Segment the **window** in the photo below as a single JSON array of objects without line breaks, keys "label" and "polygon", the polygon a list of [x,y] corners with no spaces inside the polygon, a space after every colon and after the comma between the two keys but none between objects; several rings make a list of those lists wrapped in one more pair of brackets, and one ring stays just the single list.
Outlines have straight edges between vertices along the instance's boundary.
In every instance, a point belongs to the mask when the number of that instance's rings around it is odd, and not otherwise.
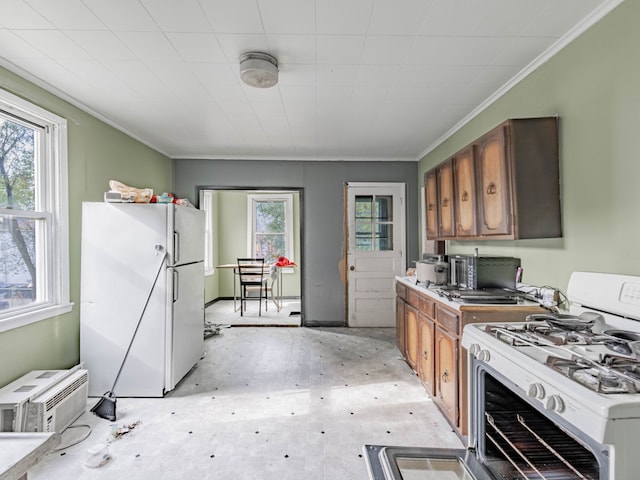
[{"label": "window", "polygon": [[268,262],[274,261],[279,257],[284,256],[293,262],[293,194],[254,194],[248,195],[249,242],[248,251],[249,256],[262,257]]},{"label": "window", "polygon": [[202,190],[200,193],[200,209],[205,212],[205,248],[204,265],[205,275],[213,275],[215,272],[214,257],[213,250],[214,252],[214,217],[214,192],[209,190]]},{"label": "window", "polygon": [[355,199],[355,247],[357,251],[382,251],[393,250],[393,221],[392,196],[384,195],[357,195]]},{"label": "window", "polygon": [[67,164],[66,121],[55,115],[0,89],[0,332],[70,311],[68,267]]}]

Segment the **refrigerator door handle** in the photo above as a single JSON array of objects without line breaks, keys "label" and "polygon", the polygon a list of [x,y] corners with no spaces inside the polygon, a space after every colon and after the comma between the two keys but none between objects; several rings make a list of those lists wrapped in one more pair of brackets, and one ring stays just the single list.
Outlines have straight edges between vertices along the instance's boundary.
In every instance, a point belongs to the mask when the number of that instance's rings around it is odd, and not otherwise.
[{"label": "refrigerator door handle", "polygon": [[179,233],[174,231],[174,240],[173,263],[174,265],[179,263],[180,251],[180,246]]},{"label": "refrigerator door handle", "polygon": [[179,286],[178,288],[179,282],[179,273],[177,269],[173,269],[173,289],[172,287],[173,295],[173,301],[174,303],[178,300],[179,296]]}]

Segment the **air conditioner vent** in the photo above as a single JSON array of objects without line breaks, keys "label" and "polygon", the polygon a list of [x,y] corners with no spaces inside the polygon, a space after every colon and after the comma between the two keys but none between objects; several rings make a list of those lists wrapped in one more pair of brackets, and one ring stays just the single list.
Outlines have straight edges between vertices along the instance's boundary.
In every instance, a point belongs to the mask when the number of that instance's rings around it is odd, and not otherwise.
[{"label": "air conditioner vent", "polygon": [[46,379],[51,378],[55,376],[60,372],[58,371],[44,371],[44,372],[37,376],[36,378],[41,379]]},{"label": "air conditioner vent", "polygon": [[36,388],[38,386],[34,385],[23,385],[14,390],[14,392],[18,393],[29,392]]},{"label": "air conditioner vent", "polygon": [[46,401],[45,406],[46,412],[51,410],[62,401],[68,397],[74,392],[78,390],[82,385],[88,383],[88,375],[85,370],[85,373],[80,377],[76,379],[71,383],[65,386],[65,388],[58,392],[51,398]]}]

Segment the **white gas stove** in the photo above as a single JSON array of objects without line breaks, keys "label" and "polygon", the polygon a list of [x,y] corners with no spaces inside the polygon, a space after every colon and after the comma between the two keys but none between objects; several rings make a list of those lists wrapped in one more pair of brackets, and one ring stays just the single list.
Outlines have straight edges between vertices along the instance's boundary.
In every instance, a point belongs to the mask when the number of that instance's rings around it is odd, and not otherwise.
[{"label": "white gas stove", "polygon": [[[566,430],[570,430],[580,442],[589,440],[608,449],[610,478],[632,478],[640,469],[640,460],[635,448],[640,440],[640,350],[634,342],[640,339],[640,277],[599,273],[577,272],[571,276],[567,293],[570,301],[570,314],[532,315],[518,323],[472,324],[465,326],[461,345],[468,349],[471,362],[484,365],[501,376],[503,382],[522,395],[532,405]],[[470,375],[470,390],[478,391],[478,376]]]}]

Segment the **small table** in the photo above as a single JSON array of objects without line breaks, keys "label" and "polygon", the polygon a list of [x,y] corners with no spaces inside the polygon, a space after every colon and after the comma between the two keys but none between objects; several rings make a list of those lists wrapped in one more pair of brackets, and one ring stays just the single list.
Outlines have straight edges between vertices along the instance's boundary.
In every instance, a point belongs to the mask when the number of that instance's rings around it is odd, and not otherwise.
[{"label": "small table", "polygon": [[[282,272],[283,268],[287,268],[291,266],[283,267],[275,266],[277,269],[277,275],[278,279],[276,289],[277,295],[274,294],[272,285],[272,300],[276,307],[279,313],[283,305],[282,290]],[[233,269],[234,275],[233,287],[234,307],[234,312],[238,311],[237,301],[236,282],[235,277],[238,273],[238,266],[236,262],[232,264],[224,264],[216,266],[217,269]],[[263,273],[269,277],[271,273],[271,266],[264,264]],[[260,267],[260,265],[256,263],[255,267]]]},{"label": "small table", "polygon": [[60,443],[60,435],[57,433],[0,433],[0,480],[26,480],[28,470],[41,460]]}]

